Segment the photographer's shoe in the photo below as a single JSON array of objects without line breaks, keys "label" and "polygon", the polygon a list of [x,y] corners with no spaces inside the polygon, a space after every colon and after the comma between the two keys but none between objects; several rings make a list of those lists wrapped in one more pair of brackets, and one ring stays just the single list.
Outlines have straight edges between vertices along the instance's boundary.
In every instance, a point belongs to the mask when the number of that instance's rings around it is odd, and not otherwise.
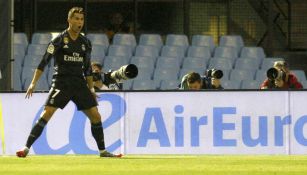
[{"label": "photographer's shoe", "polygon": [[104,150],[100,152],[100,157],[108,157],[121,158],[122,156],[122,154],[113,154],[105,150]]},{"label": "photographer's shoe", "polygon": [[25,158],[28,154],[29,152],[29,148],[25,147],[24,148],[16,152],[16,156],[21,158]]}]

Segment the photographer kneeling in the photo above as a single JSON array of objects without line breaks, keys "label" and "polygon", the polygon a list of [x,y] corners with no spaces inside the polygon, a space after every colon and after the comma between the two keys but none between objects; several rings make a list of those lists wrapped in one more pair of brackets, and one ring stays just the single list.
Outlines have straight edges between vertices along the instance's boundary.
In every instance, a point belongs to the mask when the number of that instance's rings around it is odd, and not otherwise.
[{"label": "photographer kneeling", "polygon": [[224,73],[220,70],[212,69],[206,71],[206,76],[199,76],[201,75],[195,72],[191,72],[183,76],[180,86],[180,89],[187,90],[192,90],[211,89],[220,89],[218,90],[224,89],[222,88],[220,79],[222,78],[223,74]]},{"label": "photographer kneeling", "polygon": [[267,76],[268,78],[262,83],[260,88],[263,89],[286,89],[284,90],[291,89],[301,89],[303,88],[302,84],[298,81],[296,76],[290,72],[287,63],[284,61],[276,61],[274,64],[273,68],[270,68],[267,72]]},{"label": "photographer kneeling", "polygon": [[97,62],[92,62],[91,66],[92,66],[93,83],[95,90],[95,91],[104,90],[122,90],[122,80],[126,80],[135,78],[138,74],[138,68],[133,64],[125,65],[118,69],[119,70],[111,71],[104,73],[102,70],[102,65]]}]

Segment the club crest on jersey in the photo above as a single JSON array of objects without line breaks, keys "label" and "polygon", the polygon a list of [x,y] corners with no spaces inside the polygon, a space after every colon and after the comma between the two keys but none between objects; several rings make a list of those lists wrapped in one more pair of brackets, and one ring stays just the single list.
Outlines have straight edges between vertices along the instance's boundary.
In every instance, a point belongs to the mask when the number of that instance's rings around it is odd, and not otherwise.
[{"label": "club crest on jersey", "polygon": [[47,52],[51,54],[55,53],[54,52],[54,45],[51,43],[50,43],[47,49]]},{"label": "club crest on jersey", "polygon": [[68,37],[64,37],[63,40],[64,44],[68,44],[69,40]]},{"label": "club crest on jersey", "polygon": [[85,45],[83,43],[82,46],[81,46],[83,51],[85,51]]}]

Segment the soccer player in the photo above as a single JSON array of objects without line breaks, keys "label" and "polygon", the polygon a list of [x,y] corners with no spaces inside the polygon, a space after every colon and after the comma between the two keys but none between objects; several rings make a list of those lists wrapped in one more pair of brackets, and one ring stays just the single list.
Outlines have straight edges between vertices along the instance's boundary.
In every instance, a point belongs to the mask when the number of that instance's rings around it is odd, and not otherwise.
[{"label": "soccer player", "polygon": [[32,144],[39,138],[45,126],[52,117],[55,111],[59,108],[63,109],[71,99],[76,105],[78,110],[82,110],[90,120],[91,124],[91,132],[97,144],[100,153],[100,157],[121,157],[121,154],[117,155],[108,152],[105,148],[104,135],[101,121],[101,117],[97,107],[96,95],[93,87],[92,72],[90,61],[91,47],[90,41],[80,33],[84,24],[84,13],[82,8],[78,7],[74,7],[69,11],[67,20],[69,25],[67,29],[50,42],[44,55],[39,65],[35,71],[32,81],[27,90],[26,94],[26,98],[30,98],[35,88],[37,82],[41,76],[46,66],[52,57],[54,58],[54,73],[51,87],[47,101],[39,119],[32,129],[26,143],[25,147],[15,153],[19,157],[26,157]]}]

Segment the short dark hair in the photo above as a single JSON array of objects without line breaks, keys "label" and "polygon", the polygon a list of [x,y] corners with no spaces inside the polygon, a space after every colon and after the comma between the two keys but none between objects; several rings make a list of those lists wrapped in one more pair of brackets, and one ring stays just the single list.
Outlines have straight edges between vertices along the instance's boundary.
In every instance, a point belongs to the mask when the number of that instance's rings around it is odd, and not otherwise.
[{"label": "short dark hair", "polygon": [[189,74],[188,72],[187,78],[187,82],[190,84],[197,82],[201,82],[201,77],[199,73],[194,72],[190,72]]},{"label": "short dark hair", "polygon": [[91,65],[94,66],[98,67],[101,71],[102,69],[102,65],[98,62],[92,62]]},{"label": "short dark hair", "polygon": [[83,8],[81,7],[74,7],[70,9],[68,13],[68,17],[69,19],[72,18],[75,13],[84,14]]}]

